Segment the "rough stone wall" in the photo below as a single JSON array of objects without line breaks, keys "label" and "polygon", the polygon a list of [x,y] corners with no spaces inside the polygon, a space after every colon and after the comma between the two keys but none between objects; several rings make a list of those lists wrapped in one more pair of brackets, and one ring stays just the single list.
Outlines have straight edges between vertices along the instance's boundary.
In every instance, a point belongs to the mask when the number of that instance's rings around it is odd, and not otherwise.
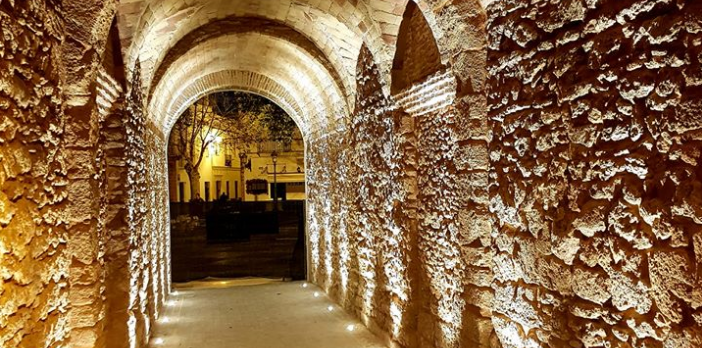
[{"label": "rough stone wall", "polygon": [[417,134],[419,193],[418,197],[420,222],[419,258],[422,265],[422,293],[430,295],[419,314],[422,335],[419,347],[488,347],[493,333],[490,319],[493,297],[491,286],[490,218],[486,203],[487,172],[482,163],[487,163],[485,148],[481,143],[460,142],[461,118],[466,116],[465,112],[453,105],[416,118]]},{"label": "rough stone wall", "polygon": [[410,255],[417,248],[412,246],[416,233],[414,214],[415,197],[410,193],[417,187],[412,181],[412,157],[402,155],[412,151],[401,131],[403,116],[393,111],[379,86],[377,69],[368,50],[364,49],[359,60],[358,92],[358,108],[349,121],[354,131],[313,140],[308,144],[308,187],[310,199],[308,209],[310,219],[309,232],[311,249],[313,280],[322,286],[347,309],[356,314],[368,327],[407,347],[414,334],[410,304],[412,300],[410,281]]},{"label": "rough stone wall", "polygon": [[702,254],[701,219],[702,193],[700,154],[702,135],[702,89],[702,3],[695,1],[649,0],[570,0],[557,2],[531,1],[497,1],[489,11],[489,91],[490,123],[493,133],[490,149],[491,174],[490,189],[491,208],[499,228],[494,241],[495,302],[493,322],[504,347],[702,347],[701,276]]},{"label": "rough stone wall", "polygon": [[[116,347],[137,347],[144,343],[151,323],[158,315],[158,310],[169,287],[167,193],[163,175],[165,171],[165,146],[160,132],[147,128],[139,113],[131,112],[131,128],[126,126],[117,86],[106,71],[81,81],[69,65],[75,63],[63,53],[70,48],[60,4],[52,1],[0,2],[0,184],[0,335],[0,347],[51,347],[96,348],[111,344]],[[86,54],[88,65],[94,68],[100,49],[96,47]],[[143,147],[132,146],[126,156],[127,138]],[[128,173],[143,181],[128,183]],[[134,318],[133,336],[129,326],[129,318]]]},{"label": "rough stone wall", "polygon": [[54,1],[3,2],[0,7],[0,120],[0,295],[0,346],[28,348],[64,346],[68,339],[68,282],[70,261],[67,250],[68,222],[63,211],[67,204],[67,166],[62,142],[65,119],[62,103],[62,82],[59,49],[61,41],[62,22]]},{"label": "rough stone wall", "polygon": [[132,80],[136,82],[127,97],[126,142],[125,146],[127,170],[127,222],[129,234],[129,257],[127,267],[129,271],[129,301],[127,327],[131,347],[140,347],[147,343],[153,323],[159,317],[159,312],[170,290],[170,243],[166,153],[166,146],[164,137],[160,130],[147,122],[140,83],[138,65]]},{"label": "rough stone wall", "polygon": [[[469,105],[470,95],[454,106],[457,83],[450,72],[441,71],[413,83],[413,87],[397,95],[400,106],[385,99],[370,52],[363,49],[359,61],[357,108],[348,121],[349,132],[312,140],[308,145],[309,230],[313,280],[324,287],[328,293],[375,331],[387,337],[390,343],[404,347],[486,347],[497,344],[490,318],[493,298],[490,239],[491,229],[487,195],[487,139],[484,133],[486,123],[484,104]],[[397,107],[412,110],[412,114],[399,111]]]},{"label": "rough stone wall", "polygon": [[128,320],[130,273],[128,265],[130,245],[129,239],[127,181],[128,174],[126,147],[126,129],[124,121],[123,99],[116,104],[115,111],[108,114],[105,119],[102,132],[104,157],[106,162],[105,181],[103,185],[106,202],[105,217],[105,228],[108,235],[105,253],[106,275],[106,290],[105,294],[109,313],[106,324],[106,340],[108,348],[129,348]]},{"label": "rough stone wall", "polygon": [[69,296],[69,325],[71,330],[70,345],[77,348],[93,348],[102,347],[104,343],[100,336],[103,331],[105,314],[104,299],[104,285],[105,277],[103,256],[106,237],[104,233],[104,221],[100,212],[103,202],[95,198],[101,196],[100,178],[104,172],[105,167],[99,153],[100,118],[94,103],[79,106],[67,105],[66,110],[64,140],[68,174],[67,195],[68,203],[64,215],[67,219],[69,232],[68,251],[70,257]]}]

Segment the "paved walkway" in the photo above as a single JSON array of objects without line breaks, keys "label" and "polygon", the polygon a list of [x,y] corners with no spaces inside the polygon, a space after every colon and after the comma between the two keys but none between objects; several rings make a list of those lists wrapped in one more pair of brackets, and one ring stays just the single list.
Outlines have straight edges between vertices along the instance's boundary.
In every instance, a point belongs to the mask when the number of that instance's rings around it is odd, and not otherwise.
[{"label": "paved walkway", "polygon": [[381,348],[385,346],[362,325],[333,304],[319,289],[311,285],[303,287],[304,282],[281,282],[258,279],[243,279],[223,281],[195,282],[180,285],[168,304],[163,315],[157,324],[150,347],[167,348]]}]

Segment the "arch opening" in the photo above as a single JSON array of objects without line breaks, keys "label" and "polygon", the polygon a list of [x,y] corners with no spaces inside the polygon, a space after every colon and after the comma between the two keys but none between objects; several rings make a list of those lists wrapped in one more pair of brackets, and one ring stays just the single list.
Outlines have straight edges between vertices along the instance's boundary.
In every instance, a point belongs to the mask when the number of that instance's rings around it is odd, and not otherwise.
[{"label": "arch opening", "polygon": [[305,143],[295,121],[273,101],[254,93],[219,89],[199,98],[184,110],[172,128],[168,144],[168,171],[172,235],[171,244],[172,276],[174,282],[185,282],[210,278],[256,277],[301,280],[306,280],[305,221],[304,217],[306,193]]},{"label": "arch opening", "polygon": [[415,2],[409,0],[399,30],[392,70],[392,82],[391,93],[396,94],[416,84],[444,68],[441,59],[441,55],[433,33],[423,13]]}]

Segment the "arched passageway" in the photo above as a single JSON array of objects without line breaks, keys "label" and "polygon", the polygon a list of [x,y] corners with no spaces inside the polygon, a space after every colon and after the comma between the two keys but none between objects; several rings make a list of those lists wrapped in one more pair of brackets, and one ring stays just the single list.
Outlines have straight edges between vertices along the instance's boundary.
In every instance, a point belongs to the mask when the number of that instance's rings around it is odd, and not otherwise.
[{"label": "arched passageway", "polygon": [[174,282],[179,283],[210,278],[261,277],[302,281],[306,280],[305,195],[305,175],[304,140],[296,123],[282,108],[268,99],[254,93],[238,91],[221,91],[204,96],[188,107],[179,117],[172,129],[168,142],[168,170],[171,242],[171,275]]},{"label": "arched passageway", "polygon": [[333,300],[391,345],[406,347],[697,347],[702,345],[701,279],[702,217],[700,86],[702,7],[697,1],[569,0],[560,2],[491,0],[387,0],[329,1],[30,0],[0,2],[0,269],[0,344],[9,347],[145,347],[171,290],[165,140],[181,110],[205,94],[222,90],[243,90],[266,96],[287,111],[300,126],[307,147],[309,280],[322,288]]}]

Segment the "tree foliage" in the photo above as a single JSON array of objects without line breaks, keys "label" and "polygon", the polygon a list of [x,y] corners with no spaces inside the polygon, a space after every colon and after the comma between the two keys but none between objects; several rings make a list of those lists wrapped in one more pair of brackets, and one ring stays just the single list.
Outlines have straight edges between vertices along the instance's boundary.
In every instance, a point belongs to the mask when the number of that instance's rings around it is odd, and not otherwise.
[{"label": "tree foliage", "polygon": [[245,153],[251,151],[252,146],[259,153],[263,143],[270,141],[286,145],[291,145],[296,128],[296,124],[281,108],[264,98],[249,93],[237,92],[220,92],[202,98],[196,102],[184,112],[174,126],[172,133],[172,139],[191,182],[191,191],[194,196],[199,193],[199,167],[209,146],[219,140],[225,141],[222,145],[231,150]]},{"label": "tree foliage", "polygon": [[284,110],[267,99],[253,94],[240,92],[221,92],[209,96],[216,113],[230,119],[237,125],[229,135],[230,141],[236,144],[239,150],[244,150],[247,145],[256,145],[266,141],[278,142],[287,145],[291,144],[297,126]]}]

